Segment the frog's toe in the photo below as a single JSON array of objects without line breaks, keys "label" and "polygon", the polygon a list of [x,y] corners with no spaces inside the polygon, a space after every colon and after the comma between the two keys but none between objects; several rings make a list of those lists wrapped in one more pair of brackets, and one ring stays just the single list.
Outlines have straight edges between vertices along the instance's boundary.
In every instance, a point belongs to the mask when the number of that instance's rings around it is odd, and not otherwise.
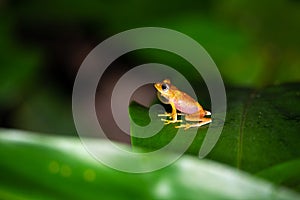
[{"label": "frog's toe", "polygon": [[182,120],[172,120],[162,119],[160,120],[166,122],[164,124],[166,125],[172,123],[182,122]]},{"label": "frog's toe", "polygon": [[211,114],[211,112],[209,111],[205,111],[205,115],[210,116]]},{"label": "frog's toe", "polygon": [[184,130],[186,130],[190,128],[192,126],[189,124],[182,124],[178,126],[175,126],[175,128],[184,128]]},{"label": "frog's toe", "polygon": [[175,128],[179,128],[177,129],[182,128],[183,128],[184,125],[178,125],[180,126],[175,126]]},{"label": "frog's toe", "polygon": [[164,122],[164,124],[169,124],[170,122],[171,121],[166,119],[162,119],[160,120]]},{"label": "frog's toe", "polygon": [[171,115],[171,113],[166,113],[166,112],[163,114],[158,114],[158,117],[170,117]]}]

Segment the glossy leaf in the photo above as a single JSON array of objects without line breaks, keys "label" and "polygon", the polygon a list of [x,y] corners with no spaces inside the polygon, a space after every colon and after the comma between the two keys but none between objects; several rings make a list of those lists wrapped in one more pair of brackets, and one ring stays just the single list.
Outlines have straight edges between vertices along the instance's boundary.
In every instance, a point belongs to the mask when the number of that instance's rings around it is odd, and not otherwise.
[{"label": "glossy leaf", "polygon": [[[227,164],[254,174],[262,171],[261,176],[277,183],[282,184],[295,189],[299,189],[300,180],[299,176],[300,168],[295,167],[291,164],[284,165],[285,169],[280,171],[280,175],[271,167],[279,166],[289,162],[300,158],[300,139],[299,135],[300,125],[299,121],[300,117],[300,84],[288,84],[284,85],[270,87],[259,90],[241,89],[229,89],[227,93],[227,115],[223,131],[217,143],[207,157],[207,158]],[[161,148],[170,142],[176,134],[177,130],[174,124],[164,126],[164,128],[154,136],[147,138],[132,137],[132,145],[146,148],[150,150]],[[149,123],[148,110],[136,104],[132,104],[130,108],[131,121],[132,125],[132,134],[136,134],[140,129],[134,123],[144,125]],[[204,139],[208,126],[204,126],[199,128],[196,136],[192,144],[185,153],[197,155]],[[211,125],[212,127],[218,124],[218,118],[216,117]],[[284,181],[275,181],[277,176],[285,177]],[[293,177],[289,174],[296,174],[298,178]],[[187,130],[186,135],[190,134],[191,130]],[[263,171],[269,169],[271,170],[263,172]]]},{"label": "glossy leaf", "polygon": [[[255,199],[299,199],[299,195],[283,188],[276,187],[264,181],[251,177],[246,174],[208,160],[199,160],[189,156],[185,156],[172,165],[161,170],[155,172],[144,174],[131,174],[119,172],[109,168],[94,160],[92,156],[86,152],[79,139],[71,137],[57,137],[29,133],[11,130],[0,130],[0,155],[1,159],[0,166],[0,197],[6,199]],[[119,159],[120,155],[113,153],[112,149],[106,149],[111,159]],[[105,141],[98,140],[99,145],[105,144]]]}]

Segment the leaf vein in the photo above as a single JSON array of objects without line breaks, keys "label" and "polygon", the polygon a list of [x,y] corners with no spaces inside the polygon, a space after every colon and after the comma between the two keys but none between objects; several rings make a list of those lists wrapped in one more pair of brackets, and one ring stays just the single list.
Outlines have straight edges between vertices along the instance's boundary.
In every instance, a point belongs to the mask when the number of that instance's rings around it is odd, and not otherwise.
[{"label": "leaf vein", "polygon": [[257,92],[256,90],[253,90],[249,95],[243,107],[243,109],[241,119],[239,130],[239,135],[237,147],[237,168],[240,169],[241,167],[241,163],[243,151],[243,144],[244,128],[246,120],[246,117],[248,112],[248,108],[249,108],[251,104],[253,99]]}]

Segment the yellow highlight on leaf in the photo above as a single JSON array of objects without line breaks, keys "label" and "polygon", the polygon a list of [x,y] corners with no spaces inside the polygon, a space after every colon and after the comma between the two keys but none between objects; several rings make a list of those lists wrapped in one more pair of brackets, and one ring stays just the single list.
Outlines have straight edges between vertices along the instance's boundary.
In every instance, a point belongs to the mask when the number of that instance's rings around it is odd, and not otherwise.
[{"label": "yellow highlight on leaf", "polygon": [[62,165],[61,169],[60,170],[61,175],[65,177],[69,177],[72,173],[72,172],[71,168],[67,165]]},{"label": "yellow highlight on leaf", "polygon": [[88,169],[86,170],[85,170],[83,175],[84,179],[85,180],[89,182],[91,182],[95,180],[96,176],[96,174],[94,170]]},{"label": "yellow highlight on leaf", "polygon": [[53,161],[51,161],[48,167],[50,172],[54,174],[58,173],[60,169],[60,167],[58,163],[59,162]]}]

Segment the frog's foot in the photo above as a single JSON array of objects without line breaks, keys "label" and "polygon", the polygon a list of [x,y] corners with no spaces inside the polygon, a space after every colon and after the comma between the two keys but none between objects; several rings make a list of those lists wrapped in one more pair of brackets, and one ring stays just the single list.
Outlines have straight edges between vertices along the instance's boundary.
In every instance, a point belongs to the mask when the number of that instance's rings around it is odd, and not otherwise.
[{"label": "frog's foot", "polygon": [[186,130],[193,127],[200,127],[210,123],[211,121],[212,120],[207,120],[199,123],[191,124],[185,123],[187,124],[182,124],[178,126],[175,126],[175,128],[184,128],[184,130]]},{"label": "frog's foot", "polygon": [[166,125],[172,123],[182,122],[182,120],[176,120],[178,119],[172,120],[162,119],[160,120],[166,122],[164,124]]},{"label": "frog's foot", "polygon": [[211,114],[211,112],[206,110],[205,109],[205,114],[206,116],[210,116]]},{"label": "frog's foot", "polygon": [[172,113],[168,113],[166,112],[163,114],[158,114],[158,117],[171,117],[172,115]]},{"label": "frog's foot", "polygon": [[178,126],[176,126],[174,127],[179,129],[180,128],[184,128],[184,130],[186,130],[190,128],[191,126],[191,124],[182,124]]},{"label": "frog's foot", "polygon": [[[158,117],[172,117],[172,113],[168,113],[166,112],[163,114],[158,114]],[[178,116],[182,116],[185,114],[181,113],[177,113]]]}]

